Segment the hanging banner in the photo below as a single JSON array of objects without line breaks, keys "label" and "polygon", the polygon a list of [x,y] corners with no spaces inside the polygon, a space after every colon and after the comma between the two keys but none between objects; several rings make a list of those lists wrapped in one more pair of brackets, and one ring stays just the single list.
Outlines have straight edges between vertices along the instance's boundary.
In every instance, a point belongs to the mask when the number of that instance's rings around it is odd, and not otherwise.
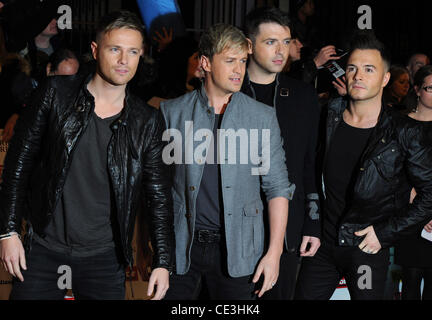
[{"label": "hanging banner", "polygon": [[162,32],[163,26],[167,30],[172,29],[173,33],[173,37],[180,36],[184,36],[186,32],[185,26],[176,0],[160,0],[156,1],[152,0],[136,0],[147,31],[147,35],[149,36],[151,41],[153,41],[153,36],[155,35],[155,31]]}]

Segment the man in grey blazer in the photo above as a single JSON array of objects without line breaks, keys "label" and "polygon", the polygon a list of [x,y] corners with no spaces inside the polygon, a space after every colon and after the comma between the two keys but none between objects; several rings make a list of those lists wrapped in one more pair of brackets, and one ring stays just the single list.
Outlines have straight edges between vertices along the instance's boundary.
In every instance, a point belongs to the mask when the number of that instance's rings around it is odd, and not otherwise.
[{"label": "man in grey blazer", "polygon": [[[170,141],[163,153],[164,162],[173,165],[173,178],[174,224],[176,240],[176,273],[171,277],[166,299],[196,299],[199,295],[202,282],[206,282],[210,299],[253,299],[271,289],[278,279],[279,267],[288,215],[288,200],[292,199],[295,186],[289,182],[285,161],[285,153],[275,110],[239,92],[245,73],[248,50],[248,42],[240,30],[230,25],[219,24],[211,27],[201,36],[199,48],[200,62],[205,74],[204,84],[201,88],[176,99],[163,102],[161,108],[168,128],[162,139]],[[264,252],[264,229],[263,206],[260,196],[260,188],[264,191],[269,208],[268,220],[270,232],[268,250]]]}]

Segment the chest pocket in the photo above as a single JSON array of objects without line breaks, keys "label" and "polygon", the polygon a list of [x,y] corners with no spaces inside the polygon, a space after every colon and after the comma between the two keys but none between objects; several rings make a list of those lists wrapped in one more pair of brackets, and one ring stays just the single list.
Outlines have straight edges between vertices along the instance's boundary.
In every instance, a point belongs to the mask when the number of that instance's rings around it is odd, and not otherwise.
[{"label": "chest pocket", "polygon": [[380,142],[380,147],[377,152],[372,155],[371,159],[381,177],[382,178],[389,182],[393,180],[398,174],[402,159],[401,154],[401,150],[399,146],[396,141],[392,141],[387,144]]}]

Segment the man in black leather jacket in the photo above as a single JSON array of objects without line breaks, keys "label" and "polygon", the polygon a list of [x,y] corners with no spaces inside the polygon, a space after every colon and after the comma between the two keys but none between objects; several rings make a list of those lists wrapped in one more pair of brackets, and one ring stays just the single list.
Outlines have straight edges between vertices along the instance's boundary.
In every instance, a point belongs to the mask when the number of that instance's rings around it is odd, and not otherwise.
[{"label": "man in black leather jacket", "polygon": [[[352,299],[383,300],[386,277],[389,264],[389,247],[399,238],[413,232],[430,221],[432,216],[432,138],[426,127],[385,107],[382,102],[382,91],[388,82],[390,63],[383,46],[372,34],[364,33],[354,38],[346,70],[347,86],[349,100],[338,99],[330,103],[327,117],[322,168],[324,198],[322,244],[315,256],[303,262],[298,279],[295,299],[329,300],[340,280],[344,275]],[[409,205],[411,187],[420,190],[420,195]]]},{"label": "man in black leather jacket", "polygon": [[[5,269],[15,277],[11,299],[62,299],[71,285],[76,299],[125,299],[125,265],[132,265],[131,243],[136,215],[147,209],[149,216],[153,252],[153,270],[149,283],[148,295],[157,287],[154,299],[161,299],[167,291],[173,242],[171,180],[166,166],[162,160],[164,122],[159,112],[128,93],[127,84],[134,75],[143,49],[143,31],[139,19],[131,12],[122,11],[112,13],[103,18],[91,47],[97,66],[96,73],[83,77],[53,77],[39,89],[33,101],[20,118],[6,158],[0,194],[0,239],[1,259]],[[28,225],[24,249],[19,237],[23,217]],[[69,270],[60,278],[62,270]]]}]

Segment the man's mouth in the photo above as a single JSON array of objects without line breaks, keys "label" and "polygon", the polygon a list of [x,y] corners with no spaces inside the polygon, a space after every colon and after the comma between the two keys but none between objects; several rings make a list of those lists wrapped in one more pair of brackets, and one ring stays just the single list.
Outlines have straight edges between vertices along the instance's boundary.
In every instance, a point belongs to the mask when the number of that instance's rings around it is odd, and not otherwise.
[{"label": "man's mouth", "polygon": [[116,72],[122,74],[126,74],[130,71],[127,69],[115,69]]},{"label": "man's mouth", "polygon": [[241,82],[241,78],[239,77],[231,77],[230,80],[236,84],[242,83]]}]

